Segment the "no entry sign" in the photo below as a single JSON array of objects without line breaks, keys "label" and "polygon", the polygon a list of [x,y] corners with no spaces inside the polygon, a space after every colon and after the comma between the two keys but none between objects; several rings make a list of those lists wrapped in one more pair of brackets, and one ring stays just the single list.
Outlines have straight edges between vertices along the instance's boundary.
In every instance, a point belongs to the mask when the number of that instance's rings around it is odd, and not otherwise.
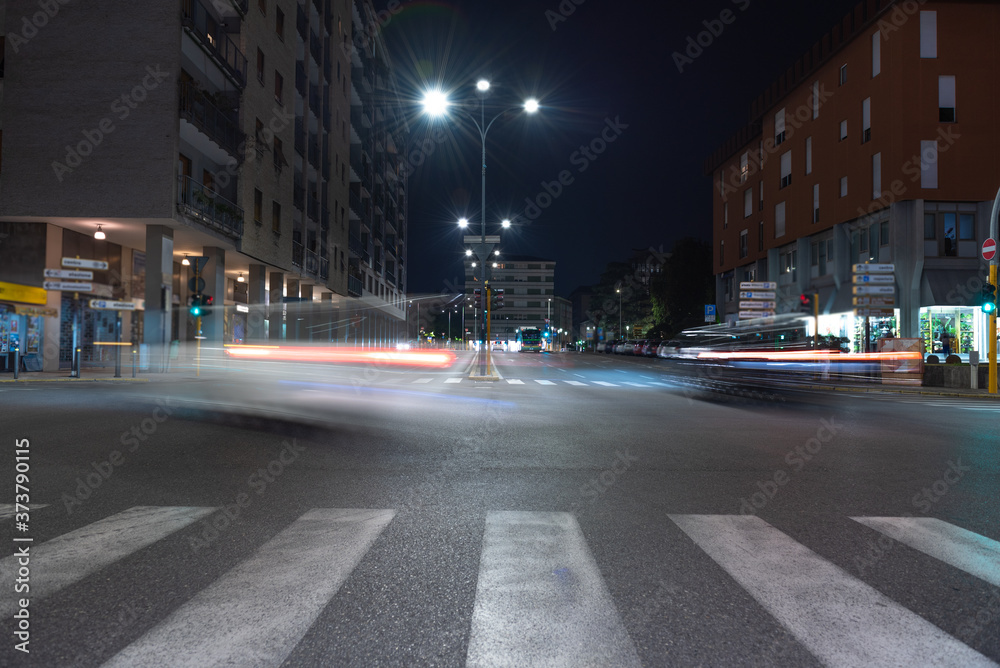
[{"label": "no entry sign", "polygon": [[982,255],[985,260],[992,260],[996,254],[996,242],[993,238],[988,238],[984,243],[982,249]]}]

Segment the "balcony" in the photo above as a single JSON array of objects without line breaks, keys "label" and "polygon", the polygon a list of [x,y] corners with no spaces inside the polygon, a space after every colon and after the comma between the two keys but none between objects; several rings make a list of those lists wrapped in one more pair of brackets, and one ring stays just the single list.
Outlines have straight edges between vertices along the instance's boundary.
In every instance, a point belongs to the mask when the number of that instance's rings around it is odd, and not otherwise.
[{"label": "balcony", "polygon": [[296,25],[299,36],[303,41],[307,38],[308,30],[308,18],[300,4],[297,8]]},{"label": "balcony", "polygon": [[304,67],[301,61],[296,62],[295,75],[295,84],[297,92],[301,95],[305,96],[307,93],[307,78]]},{"label": "balcony", "polygon": [[181,117],[191,123],[231,155],[241,160],[239,148],[243,141],[244,135],[240,130],[236,119],[216,107],[210,98],[203,92],[194,87],[191,82],[181,84],[179,100],[179,111]]},{"label": "balcony", "polygon": [[322,205],[321,210],[321,219],[320,217],[321,230],[326,231],[330,230],[330,213],[328,208]]},{"label": "balcony", "polygon": [[313,251],[305,250],[304,255],[304,263],[302,267],[303,271],[306,273],[314,276],[319,274],[320,268],[320,263],[318,255]]},{"label": "balcony", "polygon": [[240,239],[243,234],[243,226],[244,214],[243,209],[223,197],[190,177],[178,176],[177,209],[179,213],[199,222],[212,229],[234,239]]},{"label": "balcony", "polygon": [[349,250],[362,260],[366,264],[370,264],[370,255],[365,246],[358,237],[357,237],[352,234],[349,237]]},{"label": "balcony", "polygon": [[329,258],[320,258],[320,278],[323,280],[329,280]]},{"label": "balcony", "polygon": [[182,8],[182,25],[201,47],[219,66],[238,88],[243,89],[246,83],[247,59],[223,28],[201,3],[196,0],[181,0]]},{"label": "balcony", "polygon": [[314,221],[319,221],[319,201],[314,197],[309,197],[307,200],[308,211],[307,212],[308,217]]},{"label": "balcony", "polygon": [[309,90],[309,107],[318,119],[321,115],[321,98],[318,86],[314,86],[310,85]]},{"label": "balcony", "polygon": [[361,279],[353,275],[348,275],[348,292],[349,296],[360,297],[363,289],[363,284]]},{"label": "balcony", "polygon": [[309,48],[310,53],[318,66],[322,63],[322,44],[318,35],[314,32],[310,31]]},{"label": "balcony", "polygon": [[303,245],[299,242],[293,241],[292,248],[292,262],[294,266],[302,267],[304,250]]}]

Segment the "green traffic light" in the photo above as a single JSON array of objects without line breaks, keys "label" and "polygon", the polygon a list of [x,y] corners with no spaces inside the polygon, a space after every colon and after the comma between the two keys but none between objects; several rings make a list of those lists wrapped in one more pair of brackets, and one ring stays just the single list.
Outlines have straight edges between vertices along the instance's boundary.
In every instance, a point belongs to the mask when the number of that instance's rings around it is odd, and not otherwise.
[{"label": "green traffic light", "polygon": [[988,314],[992,314],[996,312],[997,308],[996,304],[992,302],[986,302],[982,304],[982,309],[983,313]]},{"label": "green traffic light", "polygon": [[191,307],[190,312],[192,316],[197,317],[201,315],[201,311],[200,307],[196,306],[192,306],[194,307]]}]

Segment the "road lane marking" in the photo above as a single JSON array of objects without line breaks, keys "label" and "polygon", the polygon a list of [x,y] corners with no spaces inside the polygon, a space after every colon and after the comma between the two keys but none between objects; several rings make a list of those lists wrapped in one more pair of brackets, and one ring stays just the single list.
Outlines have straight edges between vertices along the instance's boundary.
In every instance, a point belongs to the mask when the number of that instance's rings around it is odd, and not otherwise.
[{"label": "road lane marking", "polygon": [[469,639],[467,666],[507,666],[520,668],[531,665],[564,666],[640,666],[639,659],[576,520],[571,514],[558,512],[491,512],[487,514],[476,594]]},{"label": "road lane marking", "polygon": [[[17,504],[0,504],[0,521],[9,519],[15,516]],[[47,507],[50,504],[28,504],[28,510],[36,510]]]},{"label": "road lane marking", "polygon": [[579,381],[571,380],[567,380],[563,382],[565,382],[568,384],[576,386],[586,386],[586,383]]},{"label": "road lane marking", "polygon": [[446,380],[445,378],[445,383],[460,383],[462,380],[462,378],[447,378]]},{"label": "road lane marking", "polygon": [[536,379],[535,382],[542,385],[555,385],[556,383],[552,381],[539,379]]},{"label": "road lane marking", "polygon": [[609,387],[617,387],[617,385],[613,383],[602,381],[591,381],[596,384]]},{"label": "road lane marking", "polygon": [[573,374],[576,376],[580,378],[584,378],[586,377],[582,374]]},{"label": "road lane marking", "polygon": [[644,388],[649,386],[647,384],[643,384],[625,381],[624,384],[636,387],[642,387]]},{"label": "road lane marking", "polygon": [[651,386],[652,385],[665,387],[669,387],[670,385],[671,384],[655,381],[650,381]]},{"label": "road lane marking", "polygon": [[756,516],[669,515],[670,519],[825,665],[833,667],[919,665],[952,666],[995,666],[994,662],[807,548]]},{"label": "road lane marking", "polygon": [[856,521],[887,536],[994,585],[1000,587],[1000,542],[988,538],[936,518],[923,517],[851,517]]},{"label": "road lane marking", "polygon": [[519,385],[524,385],[523,381],[522,381],[518,379],[507,379],[508,384]]},{"label": "road lane marking", "polygon": [[110,660],[104,666],[161,666],[167,659],[171,666],[276,666],[281,664],[301,640],[395,514],[393,510],[313,509],[303,515],[241,563],[203,590]]},{"label": "road lane marking", "polygon": [[[39,577],[31,579],[31,602],[55,593],[131,554],[150,545],[214,512],[215,507],[157,507],[137,506],[54,538],[30,549],[32,567]],[[9,556],[0,561],[0,576],[3,582],[14,582],[18,568],[17,556]],[[0,602],[0,613],[6,617],[15,612],[17,601],[14,597],[4,597]]]},{"label": "road lane marking", "polygon": [[429,383],[433,381],[433,378],[420,378],[413,381],[414,384]]}]

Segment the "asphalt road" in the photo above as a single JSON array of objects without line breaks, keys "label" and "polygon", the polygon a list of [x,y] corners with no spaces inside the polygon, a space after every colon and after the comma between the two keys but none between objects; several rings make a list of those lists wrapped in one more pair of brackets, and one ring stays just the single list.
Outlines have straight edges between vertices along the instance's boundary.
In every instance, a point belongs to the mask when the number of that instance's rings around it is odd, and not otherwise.
[{"label": "asphalt road", "polygon": [[[603,354],[496,354],[500,382],[474,382],[466,379],[467,356],[446,370],[263,366],[149,383],[42,383],[0,386],[0,430],[6,443],[4,503],[15,501],[15,439],[28,439],[29,523],[19,532],[11,505],[2,506],[9,551],[30,545],[30,592],[15,593],[17,557],[2,560],[4,635],[0,664],[49,666],[314,665],[318,666],[997,665],[1000,655],[1000,403],[893,395],[796,394],[769,400],[696,393],[678,381],[669,363]],[[30,655],[15,649],[22,597],[29,597]]]}]

